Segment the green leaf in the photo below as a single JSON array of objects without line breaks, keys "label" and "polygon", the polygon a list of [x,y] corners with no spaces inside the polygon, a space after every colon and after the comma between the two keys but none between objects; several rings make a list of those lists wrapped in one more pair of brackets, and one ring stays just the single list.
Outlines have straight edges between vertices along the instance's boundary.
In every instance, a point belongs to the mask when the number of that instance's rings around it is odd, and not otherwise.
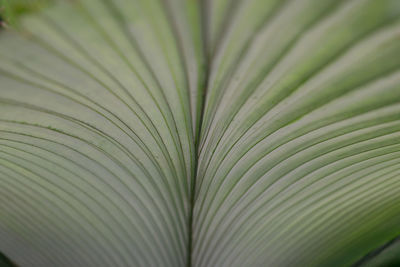
[{"label": "green leaf", "polygon": [[353,265],[354,267],[359,266],[390,266],[394,267],[399,265],[400,261],[400,238],[398,237],[369,253],[359,261]]},{"label": "green leaf", "polygon": [[13,26],[18,26],[18,21],[21,16],[37,11],[45,7],[49,4],[55,0],[0,0],[0,22],[2,22],[2,27],[9,24]]},{"label": "green leaf", "polygon": [[398,0],[282,0],[73,0],[39,2],[36,8],[19,13],[18,2],[5,2],[8,6],[3,12],[13,26],[0,33],[0,250],[19,266],[344,266],[384,262],[383,257],[363,262],[367,254],[400,235],[400,5]]}]

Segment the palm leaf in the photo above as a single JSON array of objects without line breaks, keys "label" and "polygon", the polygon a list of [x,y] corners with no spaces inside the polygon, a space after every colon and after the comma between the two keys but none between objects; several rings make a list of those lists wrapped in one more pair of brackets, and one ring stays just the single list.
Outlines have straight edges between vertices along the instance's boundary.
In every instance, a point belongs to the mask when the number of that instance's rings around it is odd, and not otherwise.
[{"label": "palm leaf", "polygon": [[3,16],[9,24],[0,34],[0,250],[19,266],[337,266],[385,264],[396,261],[397,243],[391,241],[400,235],[400,3],[396,0],[355,0],[349,1],[319,0],[208,0],[200,1],[178,0],[62,0],[56,1],[3,1]]}]

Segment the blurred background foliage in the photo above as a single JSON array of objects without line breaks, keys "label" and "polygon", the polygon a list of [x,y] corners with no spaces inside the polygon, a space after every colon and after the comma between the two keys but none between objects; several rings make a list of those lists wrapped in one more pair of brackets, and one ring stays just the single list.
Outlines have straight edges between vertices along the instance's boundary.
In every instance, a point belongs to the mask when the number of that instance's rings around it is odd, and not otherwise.
[{"label": "blurred background foliage", "polygon": [[4,28],[7,25],[18,25],[18,17],[22,15],[36,11],[42,8],[47,5],[51,2],[54,2],[54,0],[0,0],[0,22],[1,20]]}]

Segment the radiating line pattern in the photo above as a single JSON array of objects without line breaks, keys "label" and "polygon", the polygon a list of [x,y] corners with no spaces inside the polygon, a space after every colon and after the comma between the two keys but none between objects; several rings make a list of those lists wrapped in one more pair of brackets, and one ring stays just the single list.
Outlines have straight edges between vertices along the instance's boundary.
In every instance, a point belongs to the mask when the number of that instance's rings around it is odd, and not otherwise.
[{"label": "radiating line pattern", "polygon": [[85,0],[72,3],[62,1],[36,14],[23,18],[21,31],[1,32],[0,37],[0,174],[1,182],[0,250],[22,266],[185,266],[188,259],[189,196],[194,176],[194,139],[199,127],[199,103],[198,94],[202,95],[203,63],[201,33],[197,3],[182,1],[131,1],[123,0],[109,1]]},{"label": "radiating line pattern", "polygon": [[0,250],[19,266],[346,266],[357,262],[370,252],[400,235],[400,2],[396,0],[113,0],[60,0],[34,13],[21,17],[19,28],[0,32]]},{"label": "radiating line pattern", "polygon": [[[210,69],[201,135],[193,222],[193,266],[345,266],[354,262],[369,251],[400,233],[399,119],[400,113],[400,6],[398,1],[315,1],[311,0],[289,1],[258,0],[236,1],[234,11],[217,18],[218,5],[228,5],[228,1],[213,1],[215,9],[207,19],[209,38]],[[214,37],[222,27],[221,34]]]}]

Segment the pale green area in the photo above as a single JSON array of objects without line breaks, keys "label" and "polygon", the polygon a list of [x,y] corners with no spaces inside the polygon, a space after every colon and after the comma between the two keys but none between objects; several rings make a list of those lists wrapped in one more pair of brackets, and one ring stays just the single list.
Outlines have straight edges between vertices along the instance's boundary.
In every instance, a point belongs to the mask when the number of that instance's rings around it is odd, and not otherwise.
[{"label": "pale green area", "polygon": [[11,27],[0,34],[0,249],[20,266],[204,266],[349,266],[400,233],[400,8],[399,0],[286,0],[204,0],[64,0],[54,4],[16,0],[8,3],[3,12]]}]

